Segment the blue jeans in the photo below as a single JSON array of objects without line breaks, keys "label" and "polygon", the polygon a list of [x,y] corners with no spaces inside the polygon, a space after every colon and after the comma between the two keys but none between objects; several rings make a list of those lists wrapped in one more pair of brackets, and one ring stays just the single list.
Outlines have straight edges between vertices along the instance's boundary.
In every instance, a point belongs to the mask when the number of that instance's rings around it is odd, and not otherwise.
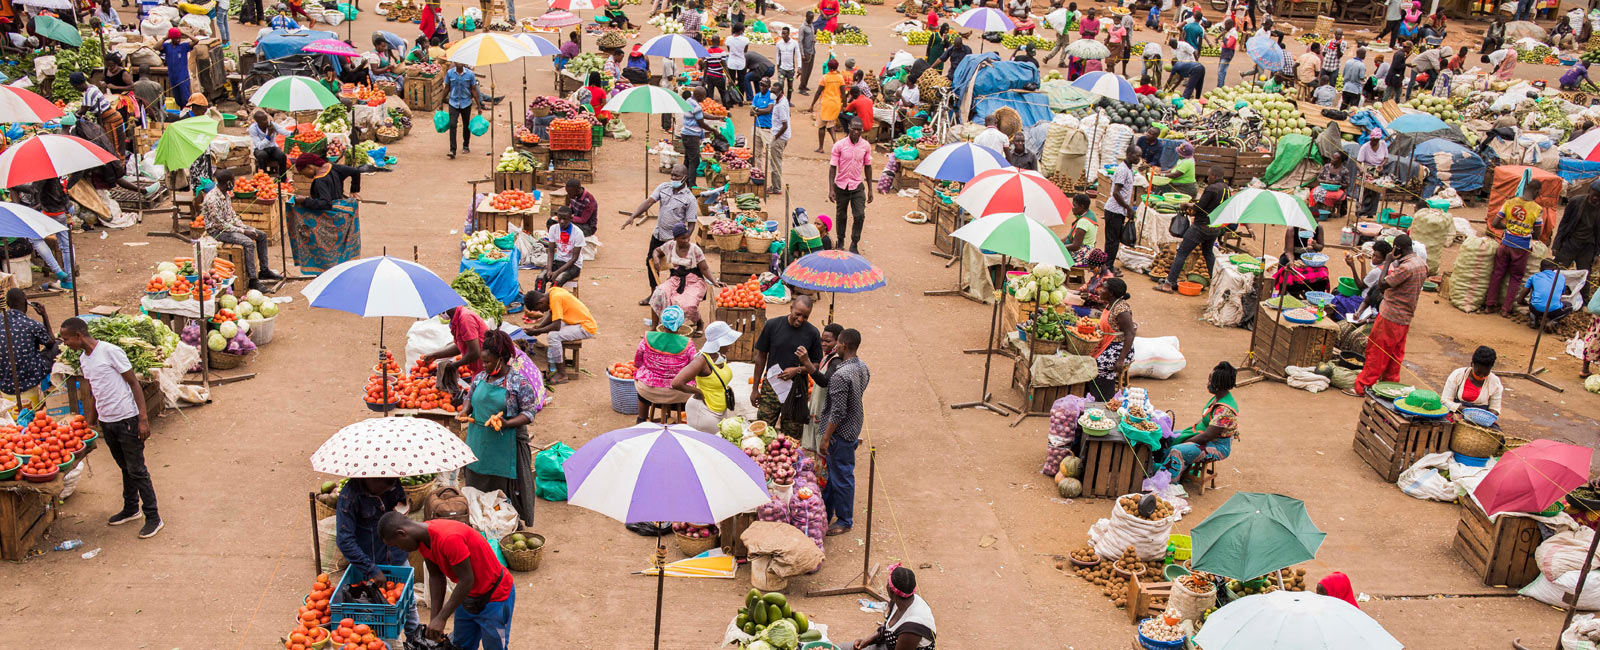
[{"label": "blue jeans", "polygon": [[218,35],[225,46],[231,44],[228,22],[228,15],[219,5],[212,10],[209,17],[216,21],[218,28]]},{"label": "blue jeans", "polygon": [[509,645],[509,634],[516,596],[514,583],[506,600],[489,603],[482,612],[475,614],[468,612],[464,606],[458,607],[454,614],[455,622],[450,641],[462,650],[479,650],[480,646],[485,650],[505,650]]},{"label": "blue jeans", "polygon": [[1231,63],[1231,55],[1230,57],[1219,60],[1216,86],[1220,88],[1226,85],[1226,79],[1227,71]]},{"label": "blue jeans", "polygon": [[836,438],[831,441],[827,455],[827,472],[828,484],[823,491],[824,504],[828,518],[841,527],[849,528],[853,526],[853,508],[855,488],[854,468],[856,460],[855,453],[859,443],[859,439],[847,442]]},{"label": "blue jeans", "polygon": [[1529,20],[1533,2],[1533,0],[1518,0],[1516,7],[1514,16],[1512,20],[1517,21]]}]

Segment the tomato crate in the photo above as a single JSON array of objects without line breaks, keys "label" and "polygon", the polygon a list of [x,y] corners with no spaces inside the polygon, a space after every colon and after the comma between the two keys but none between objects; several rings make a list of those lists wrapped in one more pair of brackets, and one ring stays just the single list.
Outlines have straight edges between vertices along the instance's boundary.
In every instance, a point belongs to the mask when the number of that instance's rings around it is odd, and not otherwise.
[{"label": "tomato crate", "polygon": [[553,151],[570,150],[574,151],[581,150],[586,151],[593,148],[591,133],[587,128],[581,131],[574,130],[568,131],[549,130],[549,149]]},{"label": "tomato crate", "polygon": [[393,581],[403,585],[401,598],[394,604],[377,605],[346,602],[340,601],[348,586],[366,578],[359,567],[351,565],[340,578],[330,605],[330,618],[335,624],[345,618],[350,618],[357,624],[365,624],[371,627],[375,635],[383,639],[397,639],[402,633],[406,613],[412,609],[414,600],[414,569],[410,566],[376,565]]}]

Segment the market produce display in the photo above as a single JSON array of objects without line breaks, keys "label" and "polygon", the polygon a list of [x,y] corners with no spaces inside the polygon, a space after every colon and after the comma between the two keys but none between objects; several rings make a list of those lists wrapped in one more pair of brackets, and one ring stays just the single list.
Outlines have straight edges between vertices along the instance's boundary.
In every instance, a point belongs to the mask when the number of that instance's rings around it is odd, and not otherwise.
[{"label": "market produce display", "polygon": [[[1036,51],[1048,51],[1054,47],[1054,40],[1038,36],[1007,33],[1002,38],[1001,47],[1008,50],[1018,49],[1030,44],[1034,45]],[[924,36],[923,44],[928,40]]]},{"label": "market produce display", "polygon": [[1523,49],[1518,48],[1518,61],[1521,63],[1532,63],[1550,65],[1555,65],[1559,64],[1559,59],[1554,55],[1555,51],[1547,45],[1542,44],[1531,48]]},{"label": "market produce display", "polygon": [[701,101],[700,105],[702,110],[707,116],[716,117],[727,117],[728,111],[726,107],[715,99],[708,98]]},{"label": "market produce display", "polygon": [[324,133],[348,133],[351,129],[351,121],[349,107],[342,103],[335,103],[323,109],[314,122],[315,126]]},{"label": "market produce display", "polygon": [[1429,93],[1421,93],[1403,104],[1404,106],[1434,115],[1451,126],[1459,126],[1463,120],[1461,114],[1456,108],[1452,100],[1447,97],[1436,97]]},{"label": "market produce display", "polygon": [[784,594],[776,592],[764,593],[757,589],[752,589],[746,594],[744,605],[738,609],[734,619],[734,626],[755,639],[743,646],[747,650],[796,650],[801,644],[821,640],[821,631],[812,629],[810,618],[802,613],[793,610]]},{"label": "market produce display", "polygon": [[[50,98],[58,102],[72,104],[81,101],[83,95],[73,87],[70,81],[71,73],[78,72],[88,75],[104,66],[101,40],[91,33],[82,37],[82,45],[77,48],[61,48],[55,50],[55,56],[57,71],[53,78],[49,91]],[[30,57],[19,57],[26,59]]]},{"label": "market produce display", "polygon": [[377,637],[369,626],[365,624],[356,624],[353,619],[345,618],[340,621],[338,626],[332,632],[330,638],[334,648],[341,650],[386,650],[387,644]]},{"label": "market produce display", "polygon": [[721,153],[717,156],[719,162],[725,171],[732,169],[748,169],[752,167],[751,163],[752,151],[747,147],[730,147],[728,150]]},{"label": "market produce display", "polygon": [[468,305],[486,321],[498,323],[506,314],[506,306],[497,299],[482,278],[475,271],[467,270],[459,274],[451,283],[451,287],[467,301]]},{"label": "market produce display", "polygon": [[504,550],[535,550],[541,548],[545,542],[538,536],[530,537],[522,533],[514,533],[500,543]]},{"label": "market produce display", "polygon": [[662,34],[681,34],[683,31],[682,23],[671,18],[669,14],[663,13],[658,13],[648,18],[647,23],[658,28]]},{"label": "market produce display", "polygon": [[[1314,135],[1297,104],[1281,92],[1266,92],[1255,83],[1214,88],[1203,95],[1214,104],[1229,110],[1242,100],[1263,119],[1262,125],[1264,134],[1273,138],[1291,134]],[[1178,112],[1178,118],[1199,116],[1199,107],[1191,108],[1196,102],[1191,102]]]},{"label": "market produce display", "polygon": [[1080,561],[1075,564],[1074,573],[1100,589],[1103,596],[1111,600],[1114,606],[1120,609],[1127,606],[1128,583],[1133,576],[1138,576],[1142,582],[1161,581],[1161,566],[1139,562],[1136,549],[1130,545],[1115,561],[1099,561],[1090,566],[1081,565],[1090,562],[1089,556],[1099,557],[1091,546],[1072,551],[1071,557]]},{"label": "market produce display", "polygon": [[767,445],[765,453],[755,459],[762,468],[767,479],[776,485],[791,485],[796,477],[796,467],[801,455],[797,441],[785,436],[778,436]]},{"label": "market produce display", "polygon": [[514,130],[514,134],[517,139],[525,144],[537,144],[541,142],[540,138],[524,125],[517,125]]},{"label": "market produce display", "polygon": [[1180,622],[1177,616],[1168,614],[1161,617],[1154,617],[1144,620],[1139,627],[1139,633],[1144,637],[1154,641],[1171,643],[1182,641],[1186,636],[1182,629],[1177,626]]},{"label": "market produce display", "polygon": [[1138,104],[1129,104],[1102,98],[1100,105],[1111,123],[1128,125],[1139,133],[1151,125],[1162,121],[1166,106],[1160,99],[1149,95],[1140,95]]},{"label": "market produce display", "polygon": [[566,62],[565,71],[579,79],[587,79],[589,73],[594,72],[598,73],[604,71],[605,58],[595,53],[589,52],[583,52]]},{"label": "market produce display", "polygon": [[671,527],[674,533],[694,539],[707,539],[716,538],[718,534],[718,530],[715,525],[705,524],[696,524],[684,522],[674,522]]},{"label": "market produce display", "polygon": [[507,258],[507,253],[498,245],[497,240],[507,237],[507,233],[501,231],[479,230],[467,235],[463,235],[463,259],[473,259],[483,261],[490,261]]},{"label": "market produce display", "polygon": [[1038,264],[1026,276],[1015,276],[1008,282],[1008,286],[1014,286],[1012,293],[1019,302],[1036,302],[1042,305],[1064,305],[1069,291],[1065,288],[1066,272],[1050,264]]},{"label": "market produce display", "polygon": [[761,285],[757,276],[752,275],[746,282],[735,285],[728,285],[718,290],[714,298],[716,306],[734,308],[763,308],[765,304],[765,297],[761,292]]},{"label": "market produce display", "polygon": [[[115,343],[123,349],[136,375],[147,378],[152,371],[164,367],[166,359],[176,348],[180,338],[167,325],[146,315],[131,316],[118,314],[113,316],[93,320],[88,322],[88,331],[98,340]],[[63,347],[58,360],[72,368],[75,372],[79,371],[79,351]]]},{"label": "market produce display", "polygon": [[1076,323],[1076,317],[1052,310],[1042,309],[1035,312],[1027,331],[1030,338],[1045,341],[1054,341],[1058,342],[1065,339],[1069,320]]},{"label": "market produce display", "polygon": [[286,638],[286,648],[293,650],[297,645],[301,648],[308,648],[328,637],[330,631],[323,626],[331,622],[329,608],[334,592],[333,582],[330,574],[322,573],[317,576],[296,616],[299,625]]},{"label": "market produce display", "polygon": [[73,461],[73,455],[82,452],[98,434],[90,428],[82,415],[74,415],[60,423],[47,414],[39,413],[27,426],[9,425],[0,426],[0,462],[0,470],[8,470],[22,464],[20,472],[38,477],[53,474],[61,465]]},{"label": "market produce display", "polygon": [[816,34],[816,42],[822,44],[849,45],[870,45],[869,39],[857,26],[840,23],[836,33],[819,30]]},{"label": "market produce display", "polygon": [[490,201],[491,208],[495,210],[512,212],[519,211],[528,211],[533,209],[537,206],[537,202],[531,193],[516,189],[510,189],[494,194]]}]

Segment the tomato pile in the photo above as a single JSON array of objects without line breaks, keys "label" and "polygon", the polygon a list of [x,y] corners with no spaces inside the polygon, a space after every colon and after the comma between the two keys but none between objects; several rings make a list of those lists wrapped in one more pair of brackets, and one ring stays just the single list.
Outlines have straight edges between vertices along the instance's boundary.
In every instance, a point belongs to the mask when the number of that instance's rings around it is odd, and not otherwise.
[{"label": "tomato pile", "polygon": [[528,144],[539,144],[540,138],[526,127],[520,125],[515,128],[515,136],[522,142]]},{"label": "tomato pile", "polygon": [[609,374],[613,377],[620,379],[633,379],[637,370],[634,361],[628,361],[626,362],[612,364],[609,369]]},{"label": "tomato pile", "polygon": [[383,650],[387,648],[386,644],[374,634],[371,628],[365,624],[356,624],[352,619],[346,618],[340,621],[338,627],[332,631],[332,645],[328,646],[328,650]]},{"label": "tomato pile", "polygon": [[[401,408],[431,410],[441,410],[453,413],[458,410],[450,401],[450,396],[437,388],[437,363],[425,363],[419,358],[409,369],[408,373],[402,374],[391,353],[384,351],[383,361],[375,367],[366,385],[366,401],[371,404],[383,404],[381,373],[387,365],[389,379],[389,403]],[[473,373],[464,366],[457,369],[461,378],[470,379]]]},{"label": "tomato pile", "polygon": [[232,191],[239,193],[246,193],[255,192],[257,201],[271,201],[276,199],[277,185],[272,178],[263,172],[257,171],[253,176],[236,179]]},{"label": "tomato pile", "polygon": [[21,462],[15,455],[8,451],[0,450],[0,471],[8,471],[17,467]]},{"label": "tomato pile", "polygon": [[295,139],[300,142],[311,143],[320,142],[326,138],[326,134],[312,124],[303,124],[296,127]]},{"label": "tomato pile", "polygon": [[746,308],[764,308],[765,302],[758,277],[753,275],[746,282],[738,285],[730,285],[719,290],[715,297],[717,307]]},{"label": "tomato pile", "polygon": [[591,125],[586,119],[557,118],[550,123],[547,127],[548,133],[566,133],[570,132],[575,133],[580,131],[586,134],[591,133]]},{"label": "tomato pile", "polygon": [[297,613],[298,626],[291,632],[285,645],[287,650],[295,650],[296,647],[308,649],[328,635],[328,630],[320,627],[330,621],[329,605],[334,591],[329,574],[323,573],[318,575],[303,605],[299,609]]},{"label": "tomato pile", "polygon": [[54,472],[74,454],[85,449],[85,440],[95,435],[82,416],[75,415],[64,424],[56,421],[47,414],[39,414],[28,426],[22,427],[14,425],[0,426],[0,449],[4,450],[5,457],[0,459],[0,469],[9,469],[17,464],[16,455],[32,457],[21,468],[21,473],[37,476],[47,475]]},{"label": "tomato pile", "polygon": [[496,210],[509,211],[529,210],[535,207],[536,201],[531,193],[516,189],[508,189],[494,195],[491,200],[491,207]]},{"label": "tomato pile", "polygon": [[146,286],[146,291],[149,293],[156,293],[167,289],[165,284],[160,277],[152,277]]},{"label": "tomato pile", "polygon": [[170,287],[171,297],[175,300],[187,300],[192,292],[192,286],[185,277],[178,277]]},{"label": "tomato pile", "polygon": [[713,99],[708,98],[701,101],[701,109],[707,115],[717,117],[725,117],[729,114],[727,108],[719,102]]}]

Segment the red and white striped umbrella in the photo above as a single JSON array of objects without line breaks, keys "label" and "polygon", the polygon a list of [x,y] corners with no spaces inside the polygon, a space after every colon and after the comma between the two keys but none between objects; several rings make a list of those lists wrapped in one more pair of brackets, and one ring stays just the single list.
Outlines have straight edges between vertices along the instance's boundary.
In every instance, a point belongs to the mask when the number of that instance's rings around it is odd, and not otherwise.
[{"label": "red and white striped umbrella", "polygon": [[584,10],[594,10],[597,8],[596,3],[592,0],[552,0],[549,4],[551,9],[562,10],[573,12]]},{"label": "red and white striped umbrella", "polygon": [[64,116],[64,111],[45,98],[29,90],[8,85],[0,85],[0,122],[23,123],[43,123]]},{"label": "red and white striped umbrella", "polygon": [[1047,178],[1037,172],[1013,168],[986,171],[974,176],[954,201],[971,214],[981,218],[989,215],[1022,213],[1045,226],[1065,225],[1071,212],[1071,202],[1059,188]]},{"label": "red and white striped umbrella", "polygon": [[43,134],[23,141],[6,149],[0,156],[0,185],[7,188],[44,179],[62,177],[78,171],[94,168],[115,161],[115,156],[89,141],[73,136],[53,134]]}]

